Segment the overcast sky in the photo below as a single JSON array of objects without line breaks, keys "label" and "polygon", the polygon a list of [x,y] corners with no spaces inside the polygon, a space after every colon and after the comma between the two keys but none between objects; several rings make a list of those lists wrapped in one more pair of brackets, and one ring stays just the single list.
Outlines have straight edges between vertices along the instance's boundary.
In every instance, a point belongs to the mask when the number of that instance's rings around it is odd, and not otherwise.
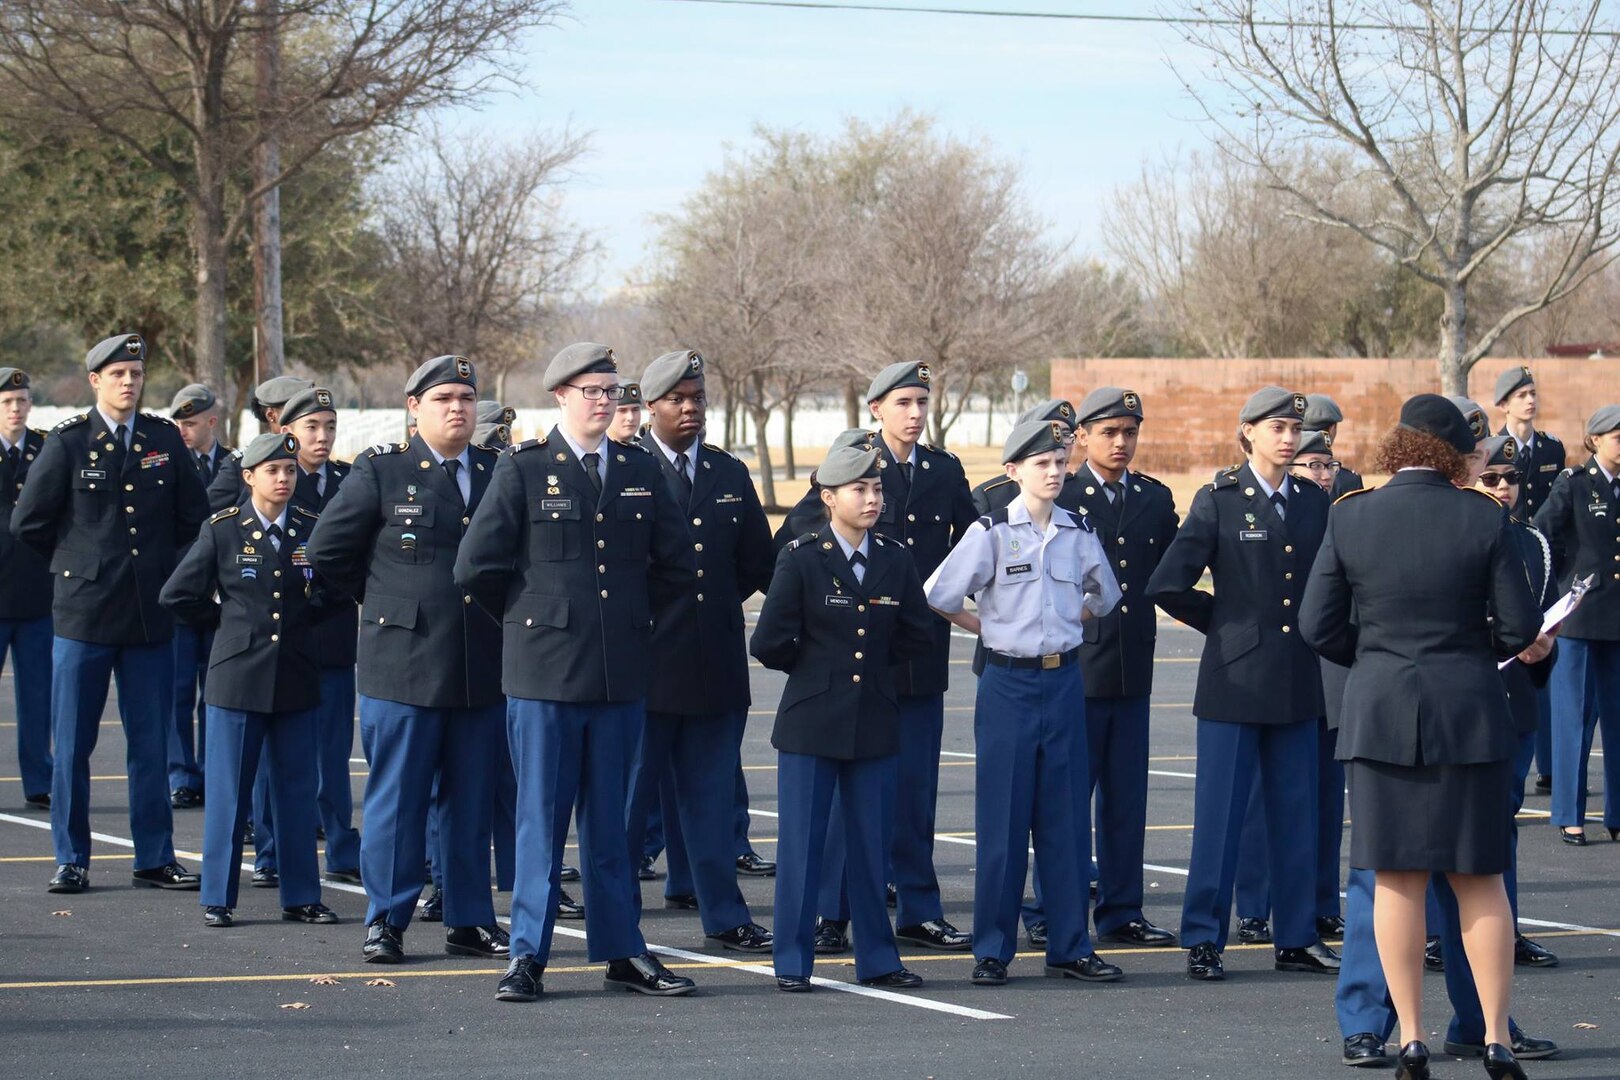
[{"label": "overcast sky", "polygon": [[[1190,60],[1168,26],[914,14],[751,8],[646,0],[574,0],[568,19],[532,37],[527,76],[533,88],[461,121],[501,135],[567,125],[592,133],[592,152],[566,198],[571,215],[600,236],[608,250],[599,286],[609,292],[633,277],[652,233],[648,214],[674,209],[720,161],[726,146],[746,143],[756,122],[830,133],[850,114],[876,122],[907,106],[931,115],[950,133],[988,139],[999,154],[1022,165],[1030,199],[1061,237],[1072,237],[1081,251],[1098,248],[1098,207],[1111,188],[1134,177],[1144,156],[1203,145],[1208,134],[1166,60],[1173,51]],[[1151,5],[1133,0],[980,0],[966,7],[1143,14]]]}]

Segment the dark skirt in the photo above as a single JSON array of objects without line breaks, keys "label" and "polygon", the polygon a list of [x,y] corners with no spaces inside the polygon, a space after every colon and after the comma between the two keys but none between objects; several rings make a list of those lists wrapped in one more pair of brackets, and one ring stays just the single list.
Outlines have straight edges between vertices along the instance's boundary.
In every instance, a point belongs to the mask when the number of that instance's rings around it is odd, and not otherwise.
[{"label": "dark skirt", "polygon": [[1358,759],[1346,762],[1351,822],[1350,866],[1370,870],[1411,870],[1484,875],[1504,873],[1508,867],[1513,843],[1511,787],[1513,778],[1512,761],[1464,765],[1432,765],[1406,766]]}]

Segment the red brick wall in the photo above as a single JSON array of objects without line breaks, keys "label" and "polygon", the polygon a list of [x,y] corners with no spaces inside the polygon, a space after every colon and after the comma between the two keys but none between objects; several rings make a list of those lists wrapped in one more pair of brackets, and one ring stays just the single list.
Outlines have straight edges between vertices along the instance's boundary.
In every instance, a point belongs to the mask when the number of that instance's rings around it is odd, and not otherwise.
[{"label": "red brick wall", "polygon": [[[1440,390],[1436,364],[1431,360],[1332,358],[1272,359],[1065,359],[1052,361],[1052,395],[1078,402],[1094,387],[1111,385],[1133,390],[1142,395],[1146,419],[1138,466],[1148,473],[1200,472],[1241,460],[1236,440],[1237,414],[1250,393],[1273,383],[1302,393],[1323,392],[1333,397],[1347,417],[1339,429],[1336,453],[1348,466],[1366,472],[1378,439],[1395,423],[1401,401],[1415,394]],[[1541,396],[1537,426],[1562,438],[1573,460],[1585,458],[1581,443],[1586,418],[1600,406],[1620,401],[1620,370],[1609,360],[1542,358],[1527,361],[1490,358],[1477,363],[1470,376],[1470,396],[1487,410],[1494,431],[1503,420],[1492,399],[1496,376],[1503,370],[1526,362],[1535,374]]]}]

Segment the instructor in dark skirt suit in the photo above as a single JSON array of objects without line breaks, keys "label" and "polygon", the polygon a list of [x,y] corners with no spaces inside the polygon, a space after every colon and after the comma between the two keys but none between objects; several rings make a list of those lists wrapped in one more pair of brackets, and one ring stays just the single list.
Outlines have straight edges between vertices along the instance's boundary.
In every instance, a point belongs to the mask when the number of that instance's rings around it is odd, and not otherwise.
[{"label": "instructor in dark skirt suit", "polygon": [[1428,1052],[1422,1041],[1421,992],[1425,894],[1430,872],[1445,873],[1458,900],[1466,953],[1474,972],[1486,1023],[1486,1071],[1493,1077],[1523,1077],[1510,1049],[1508,1014],[1513,957],[1513,919],[1503,884],[1512,846],[1510,784],[1517,735],[1495,662],[1517,655],[1536,641],[1541,617],[1500,503],[1452,485],[1467,475],[1464,457],[1475,449],[1476,435],[1455,405],[1426,393],[1404,403],[1399,424],[1382,442],[1377,469],[1394,475],[1384,487],[1347,496],[1336,503],[1304,597],[1301,628],[1308,643],[1330,661],[1350,665],[1340,719],[1337,756],[1349,764],[1352,866],[1376,871],[1374,915],[1379,953],[1401,1028],[1401,1077],[1428,1077]]}]

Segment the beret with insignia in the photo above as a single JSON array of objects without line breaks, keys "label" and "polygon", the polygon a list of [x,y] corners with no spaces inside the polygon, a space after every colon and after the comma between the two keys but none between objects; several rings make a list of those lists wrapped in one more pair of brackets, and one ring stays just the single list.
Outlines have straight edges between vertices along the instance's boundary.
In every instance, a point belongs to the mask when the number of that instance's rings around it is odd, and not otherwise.
[{"label": "beret with insignia", "polygon": [[1502,435],[1486,439],[1480,445],[1485,451],[1485,466],[1514,466],[1518,455],[1517,442],[1512,436]]},{"label": "beret with insignia", "polygon": [[299,418],[321,412],[336,412],[333,396],[329,389],[322,387],[311,387],[299,392],[285,402],[279,420],[282,425],[289,425]]},{"label": "beret with insignia", "polygon": [[1342,411],[1335,401],[1329,395],[1318,393],[1306,394],[1307,404],[1303,419],[1303,426],[1307,431],[1321,430],[1343,422],[1344,418]]},{"label": "beret with insignia", "polygon": [[510,425],[516,421],[516,410],[493,400],[481,400],[476,403],[475,414],[475,420],[477,424],[501,424]]},{"label": "beret with insignia", "polygon": [[680,350],[663,354],[651,362],[641,376],[641,389],[645,401],[655,401],[671,392],[681,381],[702,378],[704,374],[704,361],[700,354],[693,350]]},{"label": "beret with insignia", "polygon": [[1330,455],[1332,451],[1332,442],[1326,432],[1321,430],[1312,430],[1304,432],[1294,454],[1294,459],[1310,454],[1319,454]]},{"label": "beret with insignia", "polygon": [[588,342],[580,342],[569,345],[557,353],[549,363],[544,374],[543,383],[545,390],[552,391],[582,374],[617,374],[617,362],[612,348],[604,344]]},{"label": "beret with insignia", "polygon": [[420,397],[428,390],[439,385],[451,383],[463,384],[476,389],[477,384],[474,366],[470,360],[462,356],[446,355],[428,360],[416,369],[407,381],[405,391],[407,397]]},{"label": "beret with insignia", "polygon": [[624,390],[623,396],[618,403],[618,407],[639,406],[643,404],[643,386],[637,383],[631,382],[629,383],[621,383],[620,387]]},{"label": "beret with insignia", "polygon": [[1521,365],[1503,372],[1495,381],[1494,396],[1495,404],[1499,406],[1510,396],[1526,385],[1535,385],[1535,379],[1530,367]]},{"label": "beret with insignia", "polygon": [[280,408],[298,393],[314,386],[311,380],[295,376],[279,376],[260,383],[255,389],[253,396],[255,404],[260,407]]},{"label": "beret with insignia", "polygon": [[176,419],[186,419],[205,412],[214,407],[217,400],[213,392],[206,386],[194,383],[186,385],[176,392],[170,404],[170,416]]},{"label": "beret with insignia", "polygon": [[264,433],[255,437],[242,452],[241,468],[250,469],[269,461],[280,460],[296,460],[299,443],[297,439],[289,434]]},{"label": "beret with insignia", "polygon": [[0,367],[0,392],[21,390],[30,388],[30,376],[24,371],[14,367]]},{"label": "beret with insignia", "polygon": [[1457,408],[1467,422],[1476,443],[1486,437],[1489,432],[1488,420],[1482,407],[1470,399],[1462,396],[1448,396],[1448,400]]},{"label": "beret with insignia", "polygon": [[1072,432],[1077,423],[1076,411],[1069,401],[1061,399],[1048,399],[1028,409],[1018,416],[1015,426],[1030,421],[1045,421],[1058,420],[1067,425]]},{"label": "beret with insignia", "polygon": [[826,458],[816,471],[818,482],[824,487],[836,487],[863,479],[877,478],[880,474],[879,469],[880,452],[876,449],[864,449],[858,446],[842,446],[830,450]]},{"label": "beret with insignia", "polygon": [[1100,387],[1087,394],[1081,403],[1078,412],[1078,420],[1081,425],[1117,417],[1133,417],[1139,420],[1143,419],[1143,409],[1140,397],[1135,391],[1114,387]]},{"label": "beret with insignia", "polygon": [[1071,431],[1061,420],[1030,420],[1016,426],[1005,443],[1002,459],[1003,464],[1010,463],[1050,451],[1065,448]]},{"label": "beret with insignia", "polygon": [[932,374],[928,364],[920,362],[901,362],[889,365],[880,371],[869,386],[867,397],[868,403],[877,401],[896,389],[912,387],[926,390],[930,389]]},{"label": "beret with insignia", "polygon": [[1620,405],[1607,405],[1595,411],[1586,425],[1586,435],[1595,437],[1607,434],[1620,428]]},{"label": "beret with insignia", "polygon": [[1302,420],[1306,412],[1307,401],[1305,396],[1278,386],[1268,386],[1256,392],[1248,399],[1240,412],[1239,423],[1257,423],[1264,420],[1279,417]]},{"label": "beret with insignia", "polygon": [[86,356],[85,365],[87,372],[95,372],[112,363],[121,362],[144,361],[148,355],[144,340],[138,334],[119,334],[102,340],[89,350]]}]

